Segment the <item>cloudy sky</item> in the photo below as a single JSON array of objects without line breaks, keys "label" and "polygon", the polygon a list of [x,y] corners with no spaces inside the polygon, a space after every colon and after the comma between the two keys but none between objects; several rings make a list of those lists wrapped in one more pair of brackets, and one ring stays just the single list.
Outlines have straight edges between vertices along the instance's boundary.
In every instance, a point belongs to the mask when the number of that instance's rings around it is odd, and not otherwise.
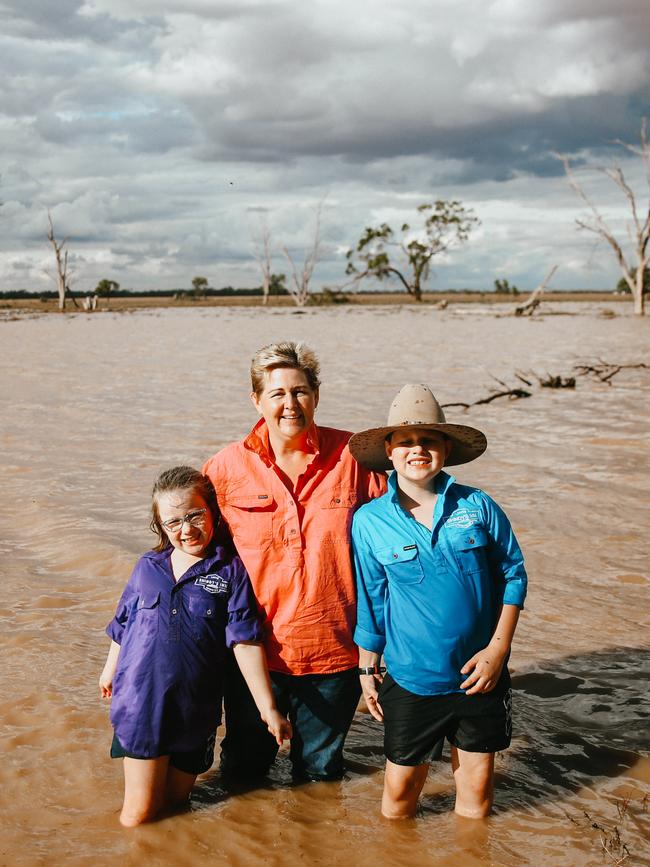
[{"label": "cloudy sky", "polygon": [[151,289],[189,286],[194,275],[206,276],[214,287],[260,285],[252,241],[266,220],[277,252],[274,270],[288,271],[280,250],[286,245],[299,261],[313,235],[315,211],[322,200],[323,257],[313,278],[316,287],[344,282],[344,253],[369,224],[413,222],[416,205],[440,198],[458,198],[482,220],[468,243],[436,261],[429,288],[490,288],[496,276],[532,289],[554,263],[560,266],[551,286],[609,288],[619,278],[610,254],[574,224],[583,211],[552,152],[572,154],[583,182],[613,224],[624,233],[626,209],[619,193],[597,170],[618,160],[648,202],[643,172],[613,141],[638,141],[641,116],[650,114],[650,17],[647,0],[349,0],[19,0],[2,1],[0,119],[0,289],[53,289],[46,272],[53,258],[45,237],[49,207],[58,236],[68,235],[76,289],[90,290],[100,278],[112,278],[125,287]]}]

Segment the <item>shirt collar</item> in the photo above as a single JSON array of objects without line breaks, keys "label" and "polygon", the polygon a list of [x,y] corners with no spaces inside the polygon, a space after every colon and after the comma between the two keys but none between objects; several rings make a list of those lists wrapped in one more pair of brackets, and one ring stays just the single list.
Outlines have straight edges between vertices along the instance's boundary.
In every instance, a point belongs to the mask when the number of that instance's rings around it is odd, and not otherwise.
[{"label": "shirt collar", "polygon": [[[435,534],[437,525],[439,524],[444,511],[446,494],[455,481],[455,477],[441,470],[435,478],[435,491],[438,496],[435,505],[432,520],[432,533]],[[394,507],[410,517],[413,517],[404,510],[399,501],[397,483],[397,473],[393,471],[388,478],[388,495]]]},{"label": "shirt collar", "polygon": [[[455,481],[455,478],[442,469],[435,478],[435,491],[442,500],[444,498],[449,488]],[[397,473],[393,470],[388,479],[388,494],[392,502],[399,505],[397,478]]]},{"label": "shirt collar", "polygon": [[[209,570],[219,563],[228,560],[226,549],[213,541],[209,547],[207,556],[189,568],[186,575],[199,566],[200,571]],[[164,565],[168,562],[170,555],[173,550],[173,546],[169,544],[161,551],[150,551],[145,555],[148,559],[160,564]]]},{"label": "shirt collar", "polygon": [[[272,463],[268,426],[262,417],[255,425],[243,442],[244,447],[256,453],[267,463]],[[320,441],[318,429],[315,423],[312,424],[308,432],[308,442],[313,448],[316,455],[320,452]]]}]

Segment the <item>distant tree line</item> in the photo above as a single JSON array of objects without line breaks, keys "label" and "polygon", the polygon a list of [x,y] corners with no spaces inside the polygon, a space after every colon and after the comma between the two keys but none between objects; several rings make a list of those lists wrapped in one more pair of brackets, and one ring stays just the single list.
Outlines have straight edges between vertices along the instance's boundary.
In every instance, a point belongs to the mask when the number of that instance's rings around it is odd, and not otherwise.
[{"label": "distant tree line", "polygon": [[[189,297],[194,294],[193,290],[184,289],[152,290],[151,291],[120,288],[110,292],[110,298],[136,298],[159,297],[172,297],[184,294]],[[209,288],[201,291],[201,297],[262,296],[262,287],[244,288],[236,288],[227,286],[219,289]],[[0,290],[0,298],[7,300],[15,300],[41,298],[44,300],[57,299],[60,294],[55,290],[50,290],[35,292],[24,290]],[[70,298],[75,297],[79,299],[89,294],[88,291],[82,291],[68,290],[67,294]],[[288,294],[287,290],[281,288],[272,294]]]}]

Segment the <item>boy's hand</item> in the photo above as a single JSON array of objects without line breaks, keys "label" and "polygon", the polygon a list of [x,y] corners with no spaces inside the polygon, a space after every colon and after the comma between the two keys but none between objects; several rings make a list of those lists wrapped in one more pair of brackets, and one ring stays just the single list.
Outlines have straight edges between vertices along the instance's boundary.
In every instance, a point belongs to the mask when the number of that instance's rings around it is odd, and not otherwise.
[{"label": "boy's hand", "polygon": [[292,738],[293,733],[291,724],[288,719],[281,714],[276,708],[263,715],[263,720],[267,725],[268,730],[275,738],[278,745],[281,746],[284,740]]},{"label": "boy's hand", "polygon": [[383,711],[378,701],[378,685],[384,680],[380,674],[372,674],[366,675],[362,674],[359,676],[362,691],[365,702],[369,712],[378,722],[383,722]]},{"label": "boy's hand", "polygon": [[500,647],[498,651],[489,646],[474,655],[461,669],[461,674],[468,675],[459,687],[464,690],[466,695],[489,692],[494,689],[499,679],[507,654]]}]

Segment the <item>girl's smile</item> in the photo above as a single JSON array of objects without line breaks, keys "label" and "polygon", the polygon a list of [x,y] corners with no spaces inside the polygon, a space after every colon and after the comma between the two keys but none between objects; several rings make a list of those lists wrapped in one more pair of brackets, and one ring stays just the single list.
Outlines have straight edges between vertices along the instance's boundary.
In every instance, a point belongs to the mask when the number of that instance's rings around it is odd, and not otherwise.
[{"label": "girl's smile", "polygon": [[214,522],[210,511],[205,501],[201,495],[192,489],[161,493],[157,500],[158,511],[161,523],[170,542],[175,548],[189,555],[197,558],[201,556],[211,541],[214,530]]}]

